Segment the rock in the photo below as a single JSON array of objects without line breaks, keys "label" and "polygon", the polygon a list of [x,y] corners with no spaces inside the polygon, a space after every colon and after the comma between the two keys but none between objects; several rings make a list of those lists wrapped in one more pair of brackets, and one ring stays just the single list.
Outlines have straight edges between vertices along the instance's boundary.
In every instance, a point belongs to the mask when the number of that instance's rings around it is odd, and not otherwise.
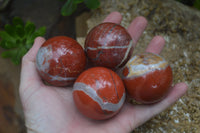
[{"label": "rock", "polygon": [[[139,41],[133,54],[143,52],[147,45],[150,41],[155,35],[162,35],[166,41],[166,45],[161,54],[165,58],[169,61],[173,69],[174,79],[174,84],[180,82],[186,82],[189,86],[190,89],[188,90],[187,94],[180,99],[172,106],[165,111],[150,120],[150,121],[139,127],[133,132],[137,133],[142,132],[148,133],[155,132],[193,132],[200,131],[199,122],[200,124],[200,114],[199,110],[200,104],[199,100],[200,100],[200,49],[200,11],[191,8],[184,5],[173,0],[167,0],[163,1],[157,0],[124,0],[122,1],[118,0],[114,0],[110,1],[102,0],[101,2],[101,6],[99,9],[92,11],[91,16],[87,22],[89,29],[102,22],[102,21],[110,12],[115,11],[119,11],[123,16],[123,20],[121,24],[125,27],[128,27],[129,23],[137,16],[145,16],[149,23],[145,31]],[[80,41],[83,42],[83,38],[79,38]]]}]

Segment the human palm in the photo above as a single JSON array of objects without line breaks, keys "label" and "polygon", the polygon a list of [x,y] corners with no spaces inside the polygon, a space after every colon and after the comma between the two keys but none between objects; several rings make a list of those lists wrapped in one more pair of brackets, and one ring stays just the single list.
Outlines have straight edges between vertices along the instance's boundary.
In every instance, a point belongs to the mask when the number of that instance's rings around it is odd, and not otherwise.
[{"label": "human palm", "polygon": [[[24,111],[26,124],[28,132],[51,133],[77,133],[81,132],[94,133],[122,133],[131,132],[135,128],[146,122],[148,120],[168,107],[172,104],[185,93],[187,89],[187,85],[183,83],[176,84],[171,90],[168,96],[160,102],[155,104],[149,105],[133,105],[127,102],[126,102],[121,110],[117,115],[110,119],[101,121],[92,120],[87,118],[79,113],[75,106],[73,102],[72,91],[72,87],[57,87],[45,85],[42,81],[38,74],[36,70],[35,62],[35,58],[38,50],[44,41],[44,38],[38,37],[35,41],[33,47],[29,51],[23,58],[22,63],[21,75],[20,90],[20,96]],[[138,17],[133,20],[128,29],[127,29],[133,39],[135,45],[143,32],[148,22],[142,17]],[[155,36],[151,41],[145,51],[159,54],[161,51],[165,43],[163,38],[159,36]],[[120,23],[123,17],[117,12],[112,12],[103,22],[109,22]]]}]

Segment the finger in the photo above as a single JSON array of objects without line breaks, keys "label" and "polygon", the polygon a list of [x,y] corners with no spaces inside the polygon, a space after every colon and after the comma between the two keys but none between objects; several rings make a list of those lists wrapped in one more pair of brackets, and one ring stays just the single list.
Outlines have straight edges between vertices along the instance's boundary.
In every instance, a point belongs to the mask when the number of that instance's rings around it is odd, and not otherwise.
[{"label": "finger", "polygon": [[27,86],[31,84],[33,85],[37,84],[41,82],[40,78],[36,70],[35,61],[36,56],[37,52],[45,40],[45,39],[41,37],[37,37],[34,42],[33,46],[32,47],[26,54],[23,58],[22,61],[21,76],[20,85],[20,89],[26,88],[29,87]]},{"label": "finger", "polygon": [[37,37],[34,42],[34,43],[32,47],[26,54],[23,58],[25,61],[33,61],[31,62],[35,61],[36,56],[37,52],[41,46],[45,41],[46,40],[42,37]]},{"label": "finger", "polygon": [[167,108],[173,104],[181,97],[185,94],[188,88],[188,86],[184,83],[181,83],[177,84],[172,88],[170,92],[165,99],[162,100],[162,101],[152,105],[139,105],[135,106],[135,115],[132,116],[135,116],[135,119],[140,120],[137,124],[136,123],[134,128],[135,128],[139,126],[151,118],[163,111]]},{"label": "finger", "polygon": [[103,22],[110,22],[120,24],[122,19],[122,15],[118,12],[113,12],[111,13],[105,18]]},{"label": "finger", "polygon": [[179,83],[177,84],[172,88],[170,92],[165,99],[164,99],[160,102],[156,104],[154,104],[153,107],[152,105],[150,109],[156,113],[154,114],[158,114],[159,113],[174,103],[181,97],[185,94],[188,88],[187,84],[183,83]]},{"label": "finger", "polygon": [[120,112],[116,117],[114,117],[110,124],[111,127],[113,122],[116,126],[116,122],[119,123],[124,123],[123,127],[126,127],[127,132],[129,132],[141,125],[159,113],[163,111],[178,100],[180,97],[184,95],[188,88],[186,84],[184,83],[180,83],[175,85],[167,97],[160,102],[155,104],[147,105],[133,105],[129,103],[125,104],[121,111]]},{"label": "finger", "polygon": [[161,36],[155,36],[151,41],[148,46],[147,45],[146,52],[148,52],[158,54],[161,52],[165,44],[165,41],[163,37]]},{"label": "finger", "polygon": [[133,40],[133,43],[136,44],[142,34],[145,29],[147,25],[147,21],[144,17],[140,16],[138,17],[136,17],[131,23],[128,28],[128,31],[131,36]]}]

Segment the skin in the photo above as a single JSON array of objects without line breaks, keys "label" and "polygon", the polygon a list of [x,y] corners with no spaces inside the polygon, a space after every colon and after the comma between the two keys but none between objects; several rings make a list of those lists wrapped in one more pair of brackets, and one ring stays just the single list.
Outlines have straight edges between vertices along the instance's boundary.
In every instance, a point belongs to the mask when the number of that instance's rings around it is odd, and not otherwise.
[{"label": "skin", "polygon": [[[72,87],[65,88],[59,87],[48,86],[43,83],[36,70],[35,60],[37,52],[40,47],[45,40],[45,39],[41,37],[37,37],[32,48],[29,51],[22,59],[21,78],[19,90],[20,95],[24,113],[25,117],[26,126],[29,133],[35,132],[40,133],[45,133],[43,132],[52,133],[80,133],[84,132],[91,133],[126,133],[130,132],[164,110],[177,101],[180,97],[184,95],[188,88],[185,83],[179,83],[173,86],[168,96],[160,102],[155,104],[149,105],[133,105],[127,102],[125,104],[119,114],[111,119],[104,121],[97,121],[91,120],[85,117],[79,113],[75,106],[73,102],[72,91]],[[137,42],[144,30],[147,24],[147,20],[143,17],[139,17],[135,18],[127,29],[134,41]],[[151,52],[159,54],[164,46],[165,42],[161,36],[155,36],[149,44],[146,50],[147,52]],[[121,14],[117,12],[113,12],[105,18],[104,22],[109,22],[120,23],[122,19]]]}]

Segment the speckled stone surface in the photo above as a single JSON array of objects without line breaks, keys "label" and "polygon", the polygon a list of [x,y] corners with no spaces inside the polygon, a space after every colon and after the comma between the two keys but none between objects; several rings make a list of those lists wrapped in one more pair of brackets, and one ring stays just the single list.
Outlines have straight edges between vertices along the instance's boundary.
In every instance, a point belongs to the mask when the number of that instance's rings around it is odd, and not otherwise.
[{"label": "speckled stone surface", "polygon": [[[155,35],[161,35],[166,39],[166,44],[161,54],[166,60],[168,60],[172,67],[174,76],[174,84],[180,82],[185,82],[189,85],[189,89],[186,95],[179,99],[176,103],[166,110],[153,118],[146,123],[139,127],[132,132],[139,133],[143,132],[148,133],[158,133],[160,132],[165,133],[186,132],[184,133],[194,132],[192,133],[200,132],[200,64],[200,11],[190,8],[175,1],[171,0],[159,1],[161,0],[113,0],[109,1],[105,0],[101,0],[101,7],[97,10],[93,10],[90,17],[87,22],[89,30],[99,23],[111,12],[114,11],[119,11],[123,16],[123,20],[121,24],[127,28],[132,19],[141,15],[147,18],[148,22],[149,22],[147,28],[138,42],[136,49],[134,50],[134,54],[138,53],[143,52],[147,45],[150,41]],[[78,38],[78,40],[83,42],[83,38]]]}]

